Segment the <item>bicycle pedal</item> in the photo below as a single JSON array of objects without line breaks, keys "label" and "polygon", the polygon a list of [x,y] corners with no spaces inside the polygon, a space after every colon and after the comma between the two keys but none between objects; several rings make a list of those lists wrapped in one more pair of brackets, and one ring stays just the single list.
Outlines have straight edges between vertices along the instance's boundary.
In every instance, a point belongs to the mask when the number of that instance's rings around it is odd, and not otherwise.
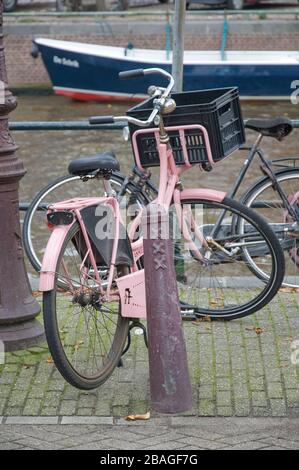
[{"label": "bicycle pedal", "polygon": [[124,367],[124,363],[122,359],[120,359],[117,365],[118,368],[123,367]]}]

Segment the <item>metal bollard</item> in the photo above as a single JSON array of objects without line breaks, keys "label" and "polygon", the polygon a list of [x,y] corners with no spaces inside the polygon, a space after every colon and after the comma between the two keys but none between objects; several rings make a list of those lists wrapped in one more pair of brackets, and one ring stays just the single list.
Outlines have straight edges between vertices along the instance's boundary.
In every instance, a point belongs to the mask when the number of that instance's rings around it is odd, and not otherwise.
[{"label": "metal bollard", "polygon": [[151,400],[153,409],[162,413],[178,413],[192,408],[192,391],[189,376],[186,350],[182,328],[182,321],[179,309],[177,286],[174,266],[172,241],[168,235],[169,220],[168,222],[169,213],[162,207],[155,204],[150,204],[145,211],[143,217],[144,257],[148,338]]},{"label": "metal bollard", "polygon": [[0,339],[4,345],[6,351],[21,349],[37,343],[43,336],[43,329],[35,318],[40,310],[39,304],[31,293],[25,269],[21,237],[19,217],[18,185],[25,172],[22,162],[16,155],[17,147],[8,130],[8,114],[15,109],[17,102],[8,89],[3,42],[3,1],[0,5],[0,132],[0,231],[1,235],[0,242]]}]

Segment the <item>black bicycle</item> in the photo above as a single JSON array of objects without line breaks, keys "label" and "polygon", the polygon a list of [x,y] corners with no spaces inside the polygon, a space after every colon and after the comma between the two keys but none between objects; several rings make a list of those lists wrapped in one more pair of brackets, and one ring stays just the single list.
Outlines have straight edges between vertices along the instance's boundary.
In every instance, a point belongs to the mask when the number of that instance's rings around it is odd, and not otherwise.
[{"label": "black bicycle", "polygon": [[[256,210],[266,219],[276,234],[284,250],[286,263],[286,271],[283,286],[294,288],[299,288],[299,157],[289,157],[272,160],[267,160],[261,147],[262,138],[267,137],[281,141],[289,135],[293,128],[290,120],[283,117],[272,119],[249,119],[244,126],[259,133],[255,142],[252,146],[242,146],[242,150],[247,152],[246,158],[228,196],[235,199],[237,192],[254,159],[259,158],[262,177],[251,186],[239,199],[243,204]],[[97,171],[83,177],[67,175],[52,182],[40,191],[33,200],[25,216],[23,227],[23,237],[25,250],[32,265],[36,271],[40,271],[42,255],[48,239],[48,229],[45,223],[45,211],[50,204],[69,197],[84,196],[99,196],[99,179]],[[151,180],[151,175],[149,171],[141,172],[134,166],[130,174],[126,176],[118,172],[114,172],[110,180],[112,187],[122,201],[122,207],[127,209],[127,213],[130,217],[130,208],[143,207],[156,197],[157,193],[156,187]],[[262,279],[266,276],[261,267],[255,263],[253,255],[250,262],[250,267],[257,276]]]}]

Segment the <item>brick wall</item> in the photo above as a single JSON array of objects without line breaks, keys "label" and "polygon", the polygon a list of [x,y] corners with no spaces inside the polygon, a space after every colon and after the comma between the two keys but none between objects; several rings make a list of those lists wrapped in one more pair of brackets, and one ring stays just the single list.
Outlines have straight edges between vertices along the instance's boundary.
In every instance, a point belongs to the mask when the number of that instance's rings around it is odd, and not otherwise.
[{"label": "brick wall", "polygon": [[[10,85],[16,85],[48,83],[49,81],[47,74],[40,58],[34,60],[30,55],[32,44],[33,34],[5,34],[6,59]],[[242,27],[239,31],[235,28],[229,33],[227,43],[227,49],[236,50],[299,50],[299,27],[297,32],[273,32],[254,32],[254,34],[242,33]],[[135,47],[158,49],[165,48],[166,41],[163,24],[161,24],[160,33],[149,34],[148,30],[146,34],[135,33],[133,28],[126,34],[117,34],[113,33],[76,35],[72,34],[35,34],[35,36],[51,37],[57,39],[125,47],[129,42],[133,43]],[[219,49],[221,42],[221,33],[222,29],[220,24],[218,31],[203,32],[193,32],[185,34],[185,49],[212,50]]]}]

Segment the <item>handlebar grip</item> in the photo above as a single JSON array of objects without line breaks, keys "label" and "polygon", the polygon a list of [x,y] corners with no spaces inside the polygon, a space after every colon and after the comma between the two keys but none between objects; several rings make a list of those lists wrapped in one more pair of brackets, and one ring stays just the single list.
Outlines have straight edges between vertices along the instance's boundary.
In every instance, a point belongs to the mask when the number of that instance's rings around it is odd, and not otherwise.
[{"label": "handlebar grip", "polygon": [[102,124],[110,124],[114,123],[114,117],[112,116],[95,116],[89,118],[89,122],[91,125]]},{"label": "handlebar grip", "polygon": [[144,76],[144,70],[142,69],[137,69],[133,70],[125,71],[119,73],[119,78],[122,79],[128,79],[136,77]]}]

